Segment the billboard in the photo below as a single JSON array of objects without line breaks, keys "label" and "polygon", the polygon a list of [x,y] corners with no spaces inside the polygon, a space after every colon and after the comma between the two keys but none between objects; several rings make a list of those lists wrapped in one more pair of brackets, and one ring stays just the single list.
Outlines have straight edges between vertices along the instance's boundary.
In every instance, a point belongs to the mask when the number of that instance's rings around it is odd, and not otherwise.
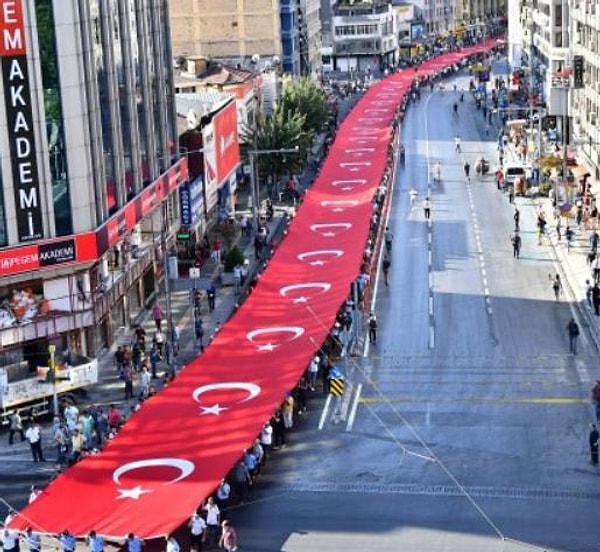
[{"label": "billboard", "polygon": [[419,42],[423,40],[425,36],[425,23],[421,21],[416,22],[412,22],[410,26],[410,38],[412,43]]},{"label": "billboard", "polygon": [[21,0],[0,0],[0,28],[2,32],[0,39],[0,52],[4,91],[4,100],[8,133],[7,138],[9,144],[18,237],[20,242],[32,241],[43,237],[43,228],[42,211],[39,182],[39,173],[37,165],[32,102],[27,63],[24,21]]},{"label": "billboard", "polygon": [[215,137],[216,155],[216,178],[219,185],[225,181],[232,171],[236,169],[240,162],[240,155],[238,138],[236,102],[232,101],[223,109],[214,116],[213,121]]}]

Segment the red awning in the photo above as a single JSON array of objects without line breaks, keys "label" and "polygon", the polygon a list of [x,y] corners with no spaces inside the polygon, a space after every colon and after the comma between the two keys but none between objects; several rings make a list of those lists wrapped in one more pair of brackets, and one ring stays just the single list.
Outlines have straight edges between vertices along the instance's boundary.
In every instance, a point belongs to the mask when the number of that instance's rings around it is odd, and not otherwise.
[{"label": "red awning", "polygon": [[[372,209],[371,202],[386,167],[391,121],[397,106],[412,83],[413,70],[395,74],[371,87],[344,121],[317,181],[309,191],[284,241],[275,254],[251,296],[223,328],[202,356],[190,363],[166,389],[145,403],[101,454],[89,456],[62,474],[10,524],[17,529],[30,525],[38,532],[56,534],[66,529],[80,537],[93,529],[107,537],[122,538],[130,532],[145,538],[166,535],[181,524],[216,487],[282,401],[284,394],[295,386],[313,354],[325,338],[339,308],[348,295],[350,281],[357,276],[368,233]],[[422,67],[423,73],[461,58],[456,54],[447,54]],[[471,54],[472,48],[462,50],[462,57]]]}]

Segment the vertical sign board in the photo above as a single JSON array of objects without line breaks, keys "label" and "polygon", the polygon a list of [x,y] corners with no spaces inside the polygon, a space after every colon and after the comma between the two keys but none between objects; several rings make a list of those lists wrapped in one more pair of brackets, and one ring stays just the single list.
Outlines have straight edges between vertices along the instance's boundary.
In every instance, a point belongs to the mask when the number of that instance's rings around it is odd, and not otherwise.
[{"label": "vertical sign board", "polygon": [[43,238],[43,227],[37,163],[35,152],[35,140],[33,126],[32,105],[27,64],[24,21],[21,0],[0,0],[0,52],[8,133],[14,189],[15,205],[19,242],[26,242]]}]

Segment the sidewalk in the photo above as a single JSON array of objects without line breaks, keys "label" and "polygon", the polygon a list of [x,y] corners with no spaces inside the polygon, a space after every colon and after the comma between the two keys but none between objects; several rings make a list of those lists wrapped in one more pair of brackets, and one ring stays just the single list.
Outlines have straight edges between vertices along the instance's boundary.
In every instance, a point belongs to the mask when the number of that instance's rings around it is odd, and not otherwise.
[{"label": "sidewalk", "polygon": [[[547,222],[546,231],[546,238],[552,250],[555,259],[562,272],[561,276],[564,287],[568,287],[570,298],[574,298],[579,317],[580,324],[589,330],[589,335],[596,350],[600,352],[600,317],[596,317],[587,302],[585,295],[585,281],[589,279],[593,283],[592,269],[587,260],[587,255],[591,251],[590,238],[593,228],[586,229],[583,222],[579,227],[576,223],[575,217],[572,213],[568,218],[562,217],[561,224],[561,239],[556,229],[556,219],[551,199],[547,197],[538,197],[531,204],[531,209],[542,208]],[[596,198],[600,198],[600,181],[590,178],[591,188],[591,195]],[[574,232],[574,238],[569,252],[564,234],[567,224]],[[513,161],[518,162],[518,157],[511,143],[507,151]],[[535,213],[531,212],[532,217],[535,217]]]}]

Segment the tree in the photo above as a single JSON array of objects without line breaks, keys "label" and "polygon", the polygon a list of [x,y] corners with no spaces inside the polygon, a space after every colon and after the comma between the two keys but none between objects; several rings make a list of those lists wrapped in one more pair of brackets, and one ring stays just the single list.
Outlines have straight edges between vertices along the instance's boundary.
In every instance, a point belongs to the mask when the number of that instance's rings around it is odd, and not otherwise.
[{"label": "tree", "polygon": [[[301,171],[304,160],[304,155],[310,146],[311,140],[310,134],[304,131],[305,117],[296,112],[287,117],[282,110],[276,110],[269,119],[263,115],[258,118],[256,131],[246,127],[242,133],[242,138],[245,144],[241,154],[249,160],[249,151],[259,152],[255,157],[255,161],[259,175],[259,180],[263,180],[270,174],[275,182],[283,175],[296,173]],[[298,153],[293,152],[260,154],[261,151],[278,150],[289,150],[297,149]]]},{"label": "tree", "polygon": [[325,92],[312,80],[305,78],[301,78],[290,83],[285,89],[277,109],[279,111],[290,116],[296,113],[303,115],[305,117],[303,126],[303,130],[309,133],[317,134],[321,131],[330,114],[329,106]]}]

